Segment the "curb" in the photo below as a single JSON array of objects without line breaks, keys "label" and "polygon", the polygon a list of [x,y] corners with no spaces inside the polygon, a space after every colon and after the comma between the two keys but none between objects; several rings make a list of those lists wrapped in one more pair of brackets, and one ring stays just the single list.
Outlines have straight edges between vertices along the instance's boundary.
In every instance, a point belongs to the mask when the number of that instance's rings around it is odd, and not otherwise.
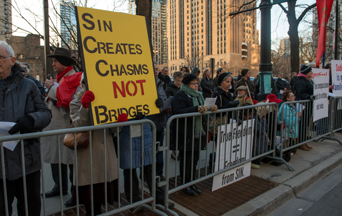
[{"label": "curb", "polygon": [[328,174],[339,165],[342,164],[342,152],[341,152],[325,160],[313,167],[288,180],[267,192],[259,196],[236,208],[222,215],[223,216],[240,216],[244,215],[253,216],[260,216],[269,213],[277,207],[283,204],[289,200],[293,198],[299,193],[306,189],[314,183]]}]

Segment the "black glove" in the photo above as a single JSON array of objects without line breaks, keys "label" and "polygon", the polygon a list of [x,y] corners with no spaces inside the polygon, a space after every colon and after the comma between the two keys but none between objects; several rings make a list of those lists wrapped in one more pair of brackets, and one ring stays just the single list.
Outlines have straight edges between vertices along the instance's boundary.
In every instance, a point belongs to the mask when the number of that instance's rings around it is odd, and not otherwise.
[{"label": "black glove", "polygon": [[231,104],[230,105],[233,107],[237,107],[240,103],[240,101],[233,101],[229,103]]},{"label": "black glove", "polygon": [[316,99],[314,95],[311,95],[310,98],[311,101],[314,101]]},{"label": "black glove", "polygon": [[163,106],[163,99],[162,99],[158,97],[158,98],[155,103],[158,108],[164,107]]},{"label": "black glove", "polygon": [[135,116],[134,120],[139,120],[144,118],[146,116],[141,112],[137,112],[136,117]]},{"label": "black glove", "polygon": [[28,133],[33,129],[34,125],[34,119],[30,115],[26,115],[15,122],[18,123],[14,125],[8,132],[8,133],[12,135],[13,134],[20,132],[21,134]]}]

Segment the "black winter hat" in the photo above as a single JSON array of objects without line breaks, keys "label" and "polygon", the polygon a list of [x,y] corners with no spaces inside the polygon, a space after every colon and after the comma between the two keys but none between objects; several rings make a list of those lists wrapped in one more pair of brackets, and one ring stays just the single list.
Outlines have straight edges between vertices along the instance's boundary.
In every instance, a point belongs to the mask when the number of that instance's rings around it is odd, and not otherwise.
[{"label": "black winter hat", "polygon": [[242,69],[241,72],[242,77],[243,77],[248,73],[249,69]]},{"label": "black winter hat", "polygon": [[193,74],[201,72],[199,71],[201,70],[197,67],[194,67],[191,72]]},{"label": "black winter hat", "polygon": [[186,85],[192,81],[193,80],[198,78],[195,74],[189,73],[191,74],[187,74],[182,80],[182,83]]},{"label": "black winter hat", "polygon": [[300,73],[305,74],[305,75],[309,73],[311,70],[312,72],[312,68],[309,66],[303,65],[302,67],[301,65],[301,69]]},{"label": "black winter hat", "polygon": [[224,79],[230,75],[229,73],[223,73],[219,75],[217,83],[219,87],[221,84],[224,80]]}]

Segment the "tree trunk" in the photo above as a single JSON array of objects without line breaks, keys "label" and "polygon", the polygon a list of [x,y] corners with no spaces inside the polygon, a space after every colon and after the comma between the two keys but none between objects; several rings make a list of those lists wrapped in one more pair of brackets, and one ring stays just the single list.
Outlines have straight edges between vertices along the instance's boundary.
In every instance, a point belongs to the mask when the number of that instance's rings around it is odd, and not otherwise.
[{"label": "tree trunk", "polygon": [[148,33],[151,38],[151,32],[152,8],[152,0],[135,0],[136,8],[136,15],[141,15],[146,17],[147,27]]},{"label": "tree trunk", "polygon": [[295,11],[296,1],[291,1],[289,2],[288,3],[288,11],[287,15],[289,24],[289,29],[288,34],[290,39],[291,57],[291,72],[299,72],[299,45],[298,26],[298,20],[297,22]]}]

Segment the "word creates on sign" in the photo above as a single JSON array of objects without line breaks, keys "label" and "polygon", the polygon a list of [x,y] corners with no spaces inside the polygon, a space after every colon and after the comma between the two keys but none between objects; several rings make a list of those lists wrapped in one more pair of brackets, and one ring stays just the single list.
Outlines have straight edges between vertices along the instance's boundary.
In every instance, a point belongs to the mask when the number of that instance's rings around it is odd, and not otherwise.
[{"label": "word creates on sign", "polygon": [[76,7],[79,38],[82,47],[81,52],[84,70],[86,77],[88,89],[94,93],[95,99],[91,104],[91,112],[94,125],[104,124],[117,121],[118,117],[121,113],[127,113],[129,119],[134,118],[137,112],[141,112],[145,115],[149,115],[159,113],[159,109],[155,105],[157,94],[150,45],[146,25],[145,17],[81,7]]}]

